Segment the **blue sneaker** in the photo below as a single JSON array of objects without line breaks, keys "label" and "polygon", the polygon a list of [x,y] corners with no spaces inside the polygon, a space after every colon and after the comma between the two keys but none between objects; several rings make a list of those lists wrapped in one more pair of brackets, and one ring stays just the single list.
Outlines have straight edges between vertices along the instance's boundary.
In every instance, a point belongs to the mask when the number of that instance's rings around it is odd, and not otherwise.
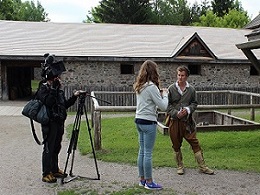
[{"label": "blue sneaker", "polygon": [[152,182],[153,183],[145,183],[145,188],[151,190],[161,190],[162,188],[162,186],[156,183]]},{"label": "blue sneaker", "polygon": [[140,180],[139,185],[139,186],[144,187],[146,182],[146,180]]}]

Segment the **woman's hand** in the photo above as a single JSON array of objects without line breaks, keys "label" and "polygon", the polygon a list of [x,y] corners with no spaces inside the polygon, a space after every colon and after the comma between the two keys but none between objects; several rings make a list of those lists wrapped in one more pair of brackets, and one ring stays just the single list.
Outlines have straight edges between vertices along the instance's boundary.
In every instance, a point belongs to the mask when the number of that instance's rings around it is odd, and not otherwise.
[{"label": "woman's hand", "polygon": [[78,90],[74,91],[74,96],[79,96],[80,94],[84,94],[85,93],[86,95],[86,91],[81,90]]},{"label": "woman's hand", "polygon": [[160,92],[162,97],[167,96],[168,96],[168,89],[167,88],[164,88],[160,89]]}]

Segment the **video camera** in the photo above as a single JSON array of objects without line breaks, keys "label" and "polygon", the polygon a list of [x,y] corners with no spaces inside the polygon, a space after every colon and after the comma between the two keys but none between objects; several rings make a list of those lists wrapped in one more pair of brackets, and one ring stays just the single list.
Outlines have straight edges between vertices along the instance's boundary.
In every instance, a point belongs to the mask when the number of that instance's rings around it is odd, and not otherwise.
[{"label": "video camera", "polygon": [[62,72],[66,71],[63,61],[56,61],[55,59],[55,55],[50,55],[49,53],[45,53],[44,56],[45,61],[46,62],[42,63],[42,71],[41,76],[45,79],[50,80],[55,78],[61,74]]}]

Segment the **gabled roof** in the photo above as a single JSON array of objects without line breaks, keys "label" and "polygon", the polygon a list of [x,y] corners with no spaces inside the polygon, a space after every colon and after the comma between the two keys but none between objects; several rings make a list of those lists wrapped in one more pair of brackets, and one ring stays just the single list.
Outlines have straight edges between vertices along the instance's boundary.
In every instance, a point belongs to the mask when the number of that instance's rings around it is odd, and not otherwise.
[{"label": "gabled roof", "polygon": [[196,37],[212,55],[219,59],[229,59],[242,60],[247,59],[241,50],[236,47],[237,43],[247,42],[245,35],[250,33],[252,30],[244,29],[214,28],[206,27],[177,26],[169,25],[141,25],[119,24],[96,24],[74,23],[31,22],[17,21],[0,21],[0,56],[41,56],[45,53],[52,53],[58,56],[71,57],[69,56],[78,57],[82,56],[87,57],[94,56],[103,57],[101,56],[115,57],[159,57],[170,58],[176,55],[196,33]]},{"label": "gabled roof", "polygon": [[243,28],[247,29],[255,29],[260,27],[260,14],[258,15],[249,23]]},{"label": "gabled roof", "polygon": [[208,47],[196,32],[195,32],[193,36],[188,40],[187,40],[185,44],[184,43],[180,49],[178,49],[178,50],[173,57],[178,58],[184,58],[182,57],[189,58],[201,58],[216,59],[216,57],[214,54]]}]

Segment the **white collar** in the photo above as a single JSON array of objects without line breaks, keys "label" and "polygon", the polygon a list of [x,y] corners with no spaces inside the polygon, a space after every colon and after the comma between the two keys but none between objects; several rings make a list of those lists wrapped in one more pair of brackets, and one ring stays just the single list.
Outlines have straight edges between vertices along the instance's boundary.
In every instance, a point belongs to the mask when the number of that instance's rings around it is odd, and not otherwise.
[{"label": "white collar", "polygon": [[[180,88],[177,81],[176,82],[175,84],[178,90],[179,94],[181,94],[182,96],[183,92]],[[186,80],[186,84],[185,89],[190,86],[188,82]],[[184,91],[185,91],[185,90],[184,89]]]}]

